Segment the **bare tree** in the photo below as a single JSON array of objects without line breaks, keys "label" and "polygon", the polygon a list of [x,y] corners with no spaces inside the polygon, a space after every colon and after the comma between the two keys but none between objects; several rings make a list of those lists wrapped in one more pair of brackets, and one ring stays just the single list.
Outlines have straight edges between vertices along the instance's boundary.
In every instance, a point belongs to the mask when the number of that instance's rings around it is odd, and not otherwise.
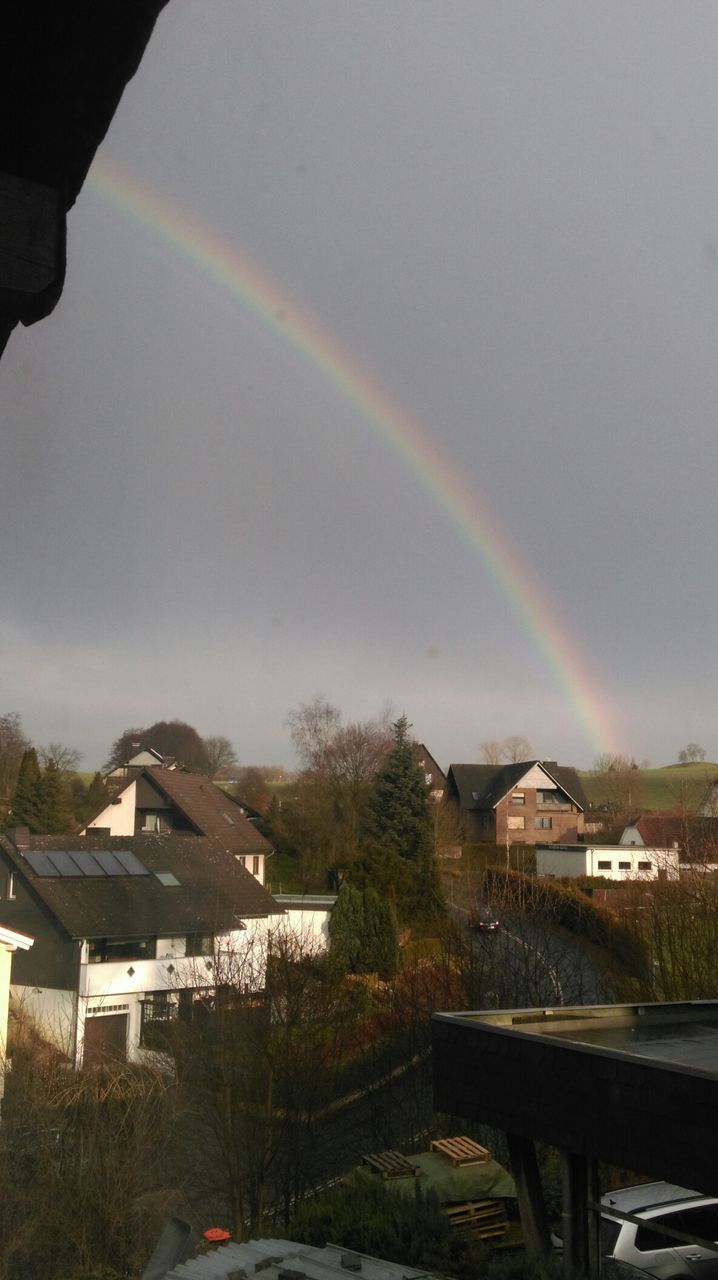
[{"label": "bare tree", "polygon": [[633,809],[639,808],[641,803],[641,789],[639,772],[629,758],[619,753],[605,753],[596,757],[594,764],[597,785],[595,795],[597,803],[614,816],[625,816]]},{"label": "bare tree", "polygon": [[482,763],[490,765],[500,765],[503,755],[503,744],[498,740],[484,740],[479,745],[480,757]]},{"label": "bare tree", "polygon": [[311,702],[301,704],[298,708],[290,710],[287,717],[291,740],[303,767],[315,771],[322,771],[327,753],[332,744],[341,725],[341,711],[331,704],[320,694],[316,694]]},{"label": "bare tree", "polygon": [[362,722],[342,723],[341,712],[318,695],[311,702],[289,712],[288,721],[293,744],[304,766],[293,799],[283,806],[281,818],[284,838],[302,855],[305,862],[322,863],[325,868],[354,860],[358,852],[363,815],[373,781],[393,744],[388,708],[379,717]]},{"label": "bare tree", "polygon": [[54,741],[43,747],[38,748],[38,759],[43,768],[47,768],[51,760],[63,776],[76,772],[84,754],[76,748]]},{"label": "bare tree", "polygon": [[22,730],[19,713],[12,712],[0,715],[0,800],[4,799],[9,800],[14,790],[22,757],[29,744]]},{"label": "bare tree", "polygon": [[[236,1237],[259,1232],[265,1216],[288,1218],[291,1205],[302,1198],[324,1173],[317,1137],[319,1118],[337,1097],[337,1077],[355,1033],[358,991],[318,958],[303,940],[278,932],[271,935],[266,946],[256,935],[216,953],[212,978],[217,985],[195,1002],[193,1020],[176,1026],[174,1046],[178,1070],[198,1118],[196,1163],[208,1178],[213,1179],[226,1203]],[[199,970],[198,981],[208,980]]]},{"label": "bare tree", "polygon": [[68,1071],[66,1060],[36,1039],[15,1049],[3,1107],[3,1124],[0,1133],[0,1275],[3,1280],[19,1276],[138,1274],[168,1214],[176,1210],[180,1197],[168,1184],[168,1143],[177,1119],[177,1086],[167,1073],[118,1063],[79,1072]]},{"label": "bare tree", "polygon": [[503,741],[501,750],[503,759],[510,763],[516,763],[530,759],[532,750],[530,742],[523,736],[519,735],[513,735],[508,737]]},{"label": "bare tree", "polygon": [[207,765],[207,771],[210,778],[214,778],[217,774],[236,767],[238,760],[235,750],[230,740],[226,736],[217,735],[204,738],[203,742]]}]

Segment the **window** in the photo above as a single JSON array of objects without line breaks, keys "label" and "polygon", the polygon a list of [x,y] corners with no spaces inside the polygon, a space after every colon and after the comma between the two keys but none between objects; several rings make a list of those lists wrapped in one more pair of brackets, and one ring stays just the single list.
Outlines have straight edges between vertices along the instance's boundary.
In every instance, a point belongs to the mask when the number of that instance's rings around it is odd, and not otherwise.
[{"label": "window", "polygon": [[674,1212],[650,1219],[650,1224],[640,1225],[636,1231],[635,1245],[636,1249],[642,1252],[648,1252],[656,1250],[676,1248],[681,1242],[663,1233],[661,1227],[681,1229],[681,1214]]},{"label": "window", "polygon": [[186,941],[186,956],[190,957],[205,956],[212,956],[214,948],[214,936],[211,934],[192,934],[187,936]]},{"label": "window", "polygon": [[508,815],[507,824],[509,830],[525,830],[525,819],[523,815]]},{"label": "window", "polygon": [[599,870],[612,870],[612,861],[609,859],[599,859],[597,865]]},{"label": "window", "polygon": [[146,812],[142,816],[142,824],[140,828],[142,833],[152,833],[157,834],[170,832],[171,828],[166,816],[159,813]]},{"label": "window", "polygon": [[511,797],[511,803],[514,805],[525,805],[525,793],[521,792],[514,792]]},{"label": "window", "polygon": [[8,876],[7,889],[7,898],[10,900],[15,899],[16,895],[15,886],[15,872],[10,872]]},{"label": "window", "polygon": [[156,939],[152,937],[135,938],[90,939],[88,947],[88,963],[95,963],[122,959],[135,960],[154,959],[156,954]]},{"label": "window", "polygon": [[169,1024],[177,1019],[179,1009],[174,993],[167,991],[147,992],[144,999],[140,1002],[141,1008],[140,1043],[143,1047],[156,1048],[162,1048],[162,1032]]},{"label": "window", "polygon": [[246,857],[243,855],[235,855],[240,866],[246,867]]},{"label": "window", "polygon": [[260,860],[258,855],[254,855],[252,861],[252,873],[255,877],[259,875],[260,869]]},{"label": "window", "polygon": [[652,871],[652,865],[650,861],[638,861],[638,870],[643,871]]},{"label": "window", "polygon": [[619,860],[618,866],[620,870],[631,870],[631,865],[630,861]]},{"label": "window", "polygon": [[535,829],[539,830],[552,829],[552,817],[535,817]]}]

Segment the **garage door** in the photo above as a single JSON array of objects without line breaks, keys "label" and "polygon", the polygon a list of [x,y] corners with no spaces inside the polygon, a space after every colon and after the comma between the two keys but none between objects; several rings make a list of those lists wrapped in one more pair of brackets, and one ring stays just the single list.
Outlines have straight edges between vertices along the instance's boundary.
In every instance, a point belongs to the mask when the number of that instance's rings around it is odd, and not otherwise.
[{"label": "garage door", "polygon": [[85,1021],[84,1034],[84,1064],[90,1065],[113,1060],[125,1061],[127,1057],[127,1041],[128,1013],[88,1016]]}]

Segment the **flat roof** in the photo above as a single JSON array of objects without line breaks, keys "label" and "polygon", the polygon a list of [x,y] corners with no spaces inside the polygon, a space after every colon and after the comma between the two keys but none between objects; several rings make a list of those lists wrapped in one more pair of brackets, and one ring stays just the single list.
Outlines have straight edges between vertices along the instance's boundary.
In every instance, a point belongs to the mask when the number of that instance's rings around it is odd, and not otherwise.
[{"label": "flat roof", "polygon": [[696,1001],[683,1003],[561,1007],[544,1009],[492,1011],[436,1015],[441,1018],[456,1018],[460,1021],[479,1022],[483,1025],[597,1048],[611,1054],[631,1055],[661,1063],[672,1063],[718,1076],[718,1001]]},{"label": "flat roof", "polygon": [[718,1000],[663,1004],[645,1003],[434,1014],[433,1020],[435,1109],[490,1124],[511,1133],[716,1195],[718,1191],[718,1152],[705,1136],[718,1131]]}]

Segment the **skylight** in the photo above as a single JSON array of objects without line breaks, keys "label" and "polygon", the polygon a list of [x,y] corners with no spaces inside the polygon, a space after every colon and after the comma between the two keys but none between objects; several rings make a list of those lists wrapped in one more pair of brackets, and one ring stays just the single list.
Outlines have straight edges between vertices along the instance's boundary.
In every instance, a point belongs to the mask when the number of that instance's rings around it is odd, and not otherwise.
[{"label": "skylight", "polygon": [[170,872],[154,872],[155,875],[158,880],[163,886],[168,887],[179,886],[180,884],[179,880]]},{"label": "skylight", "polygon": [[234,819],[226,812],[222,810],[222,815],[226,822],[230,825],[234,826],[235,824]]}]

